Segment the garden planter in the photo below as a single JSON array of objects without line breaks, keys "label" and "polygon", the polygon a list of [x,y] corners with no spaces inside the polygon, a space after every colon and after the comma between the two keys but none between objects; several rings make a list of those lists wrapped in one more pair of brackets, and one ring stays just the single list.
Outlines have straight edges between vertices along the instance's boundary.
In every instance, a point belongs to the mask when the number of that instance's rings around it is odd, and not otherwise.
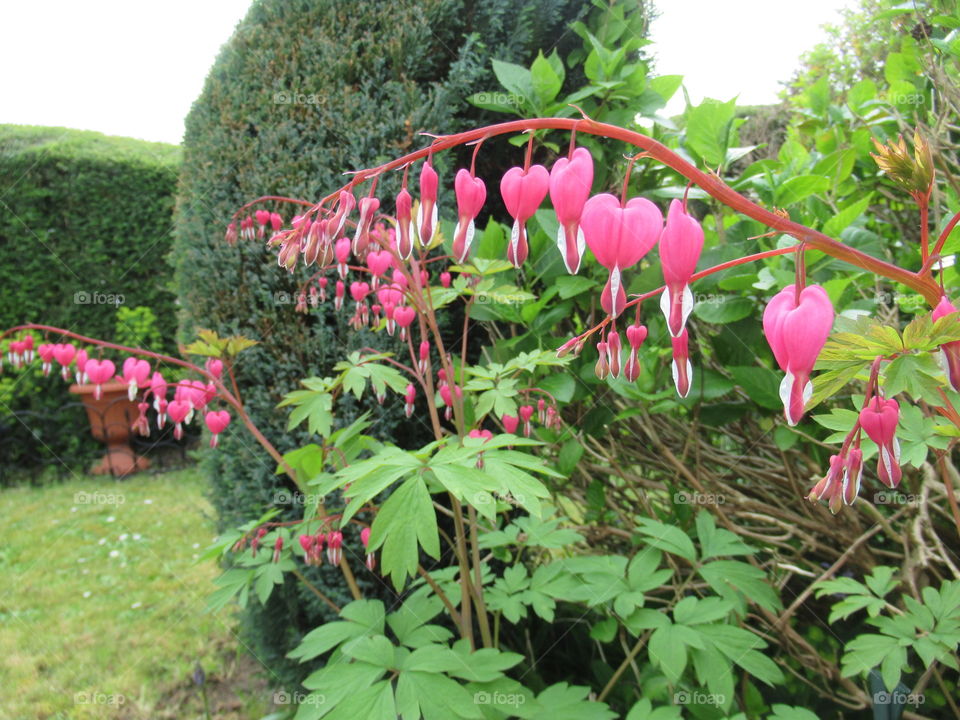
[{"label": "garden planter", "polygon": [[90,469],[93,474],[105,474],[110,473],[119,478],[148,468],[150,463],[147,458],[136,455],[129,444],[131,428],[138,414],[136,404],[128,400],[126,383],[111,382],[103,385],[100,399],[94,397],[95,385],[71,385],[69,391],[80,396],[85,408],[94,438],[107,445],[107,451],[101,460]]}]

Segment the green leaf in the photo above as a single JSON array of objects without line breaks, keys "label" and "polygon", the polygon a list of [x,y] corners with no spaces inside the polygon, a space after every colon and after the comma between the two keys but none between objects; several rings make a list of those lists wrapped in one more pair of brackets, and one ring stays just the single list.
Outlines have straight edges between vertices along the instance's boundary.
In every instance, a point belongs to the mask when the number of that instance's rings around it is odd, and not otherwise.
[{"label": "green leaf", "polygon": [[676,684],[682,675],[687,663],[687,656],[686,647],[675,625],[666,625],[655,630],[649,640],[648,647],[649,657],[664,673],[667,678],[672,684]]},{"label": "green leaf", "polygon": [[699,569],[699,573],[720,596],[738,603],[745,601],[753,602],[766,609],[772,611],[781,609],[782,605],[775,591],[766,581],[766,574],[761,570],[743,562],[728,560],[718,560],[704,565]]},{"label": "green leaf", "polygon": [[703,321],[714,324],[725,324],[737,321],[749,316],[754,312],[755,304],[751,299],[738,295],[721,295],[711,300],[695,303],[694,308],[694,315]]},{"label": "green leaf", "polygon": [[429,556],[439,559],[440,552],[435,510],[422,476],[414,475],[401,484],[382,505],[372,525],[368,548],[371,552],[383,546],[381,562],[384,574],[389,574],[395,587],[401,589],[407,577],[414,575],[418,564],[418,543]]},{"label": "green leaf", "polygon": [[662,523],[653,519],[641,517],[637,519],[638,523],[637,531],[645,536],[647,544],[687,559],[693,563],[696,559],[696,552],[693,542],[680,528]]},{"label": "green leaf", "polygon": [[735,114],[736,100],[731,100],[726,103],[706,97],[698,107],[688,107],[686,114],[687,122],[685,144],[703,159],[704,163],[711,168],[717,168],[725,162],[727,149],[729,145],[731,128]]},{"label": "green leaf", "polygon": [[292,430],[306,420],[308,424],[308,432],[326,437],[330,435],[333,420],[332,409],[332,395],[326,391],[306,390],[298,390],[288,393],[278,407],[291,405],[295,406],[289,417],[287,429]]},{"label": "green leaf", "polygon": [[562,299],[567,299],[593,289],[599,286],[597,282],[591,278],[579,275],[564,275],[557,278],[554,282]]},{"label": "green leaf", "polygon": [[404,718],[416,718],[421,711],[425,720],[449,720],[453,718],[463,718],[467,720],[482,720],[483,716],[473,698],[463,686],[444,675],[417,671],[405,671],[400,673],[397,683],[396,695],[398,710]]},{"label": "green leaf", "polygon": [[698,626],[701,635],[730,660],[764,683],[771,685],[783,683],[783,674],[777,665],[768,657],[759,651],[766,643],[748,630],[730,625],[714,624]]},{"label": "green leaf", "polygon": [[830,179],[819,175],[797,175],[790,178],[776,188],[774,204],[781,207],[786,207],[796,203],[814,194],[826,192],[830,187]]},{"label": "green leaf", "polygon": [[387,680],[382,680],[372,685],[344,698],[330,714],[325,716],[326,720],[354,720],[361,717],[365,720],[396,720],[397,714],[392,683]]},{"label": "green leaf", "polygon": [[841,232],[861,216],[869,206],[873,195],[869,195],[852,203],[832,217],[824,224],[822,231],[825,235],[834,238],[839,237]]},{"label": "green leaf", "polygon": [[780,378],[778,374],[767,368],[756,366],[733,366],[727,368],[737,385],[741,387],[752,401],[764,408],[778,410],[783,406],[779,394]]},{"label": "green leaf", "polygon": [[559,683],[549,687],[539,694],[530,715],[526,716],[532,720],[613,720],[616,716],[604,703],[592,702],[587,699],[591,689],[584,686],[571,686],[566,683]]},{"label": "green leaf", "polygon": [[[546,59],[541,50],[531,66],[530,71],[532,89],[540,107],[544,107],[554,100],[562,87],[564,76],[562,63],[552,63]],[[556,50],[551,54],[556,56]]]},{"label": "green leaf", "polygon": [[493,59],[492,64],[494,72],[498,80],[505,89],[516,97],[508,99],[508,105],[521,106],[530,102],[534,96],[533,83],[531,71],[521,66],[516,64]]},{"label": "green leaf", "polygon": [[708,511],[702,510],[697,514],[696,521],[697,534],[700,542],[703,560],[721,556],[740,555],[749,555],[755,552],[753,548],[746,544],[734,533],[728,530],[716,527],[713,517]]}]

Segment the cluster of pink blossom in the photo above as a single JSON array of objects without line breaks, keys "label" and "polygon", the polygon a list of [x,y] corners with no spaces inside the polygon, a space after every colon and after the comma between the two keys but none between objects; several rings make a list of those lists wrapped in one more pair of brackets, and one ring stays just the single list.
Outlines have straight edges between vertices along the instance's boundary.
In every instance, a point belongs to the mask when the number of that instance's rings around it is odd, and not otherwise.
[{"label": "cluster of pink blossom", "polygon": [[[94,385],[93,397],[98,401],[102,398],[104,385],[113,381],[126,384],[130,403],[140,396],[142,400],[137,404],[138,416],[131,428],[145,437],[150,432],[147,414],[151,401],[156,412],[158,429],[162,429],[168,420],[175,425],[174,435],[178,440],[182,437],[183,425],[190,422],[196,413],[202,412],[217,395],[217,389],[213,383],[185,379],[170,385],[157,370],[151,374],[151,364],[146,360],[131,356],[123,361],[119,374],[113,360],[91,356],[85,348],[78,349],[73,343],[42,343],[37,348],[36,355],[40,357],[43,376],[50,376],[55,361],[60,367],[61,378],[68,383],[72,378],[79,386]],[[15,368],[24,368],[32,361],[34,338],[27,333],[22,339],[9,342],[9,355]],[[218,443],[218,437],[229,425],[232,417],[228,411],[207,409],[203,417],[211,436],[210,445],[214,448]],[[206,370],[218,379],[223,373],[223,361],[210,357],[206,363]],[[167,402],[168,387],[173,387],[173,399]]]}]

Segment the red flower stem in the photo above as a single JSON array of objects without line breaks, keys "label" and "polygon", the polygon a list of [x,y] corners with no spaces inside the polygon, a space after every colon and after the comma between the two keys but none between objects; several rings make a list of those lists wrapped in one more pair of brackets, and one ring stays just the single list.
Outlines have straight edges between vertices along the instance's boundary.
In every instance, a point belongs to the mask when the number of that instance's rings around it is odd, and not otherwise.
[{"label": "red flower stem", "polygon": [[625,208],[627,203],[627,198],[628,186],[633,166],[637,158],[642,155],[642,153],[631,156],[628,160],[628,163],[626,168],[622,185],[620,201],[621,208]]},{"label": "red flower stem", "polygon": [[231,219],[236,219],[248,208],[259,203],[271,201],[282,202],[286,202],[305,206],[311,208],[315,206],[311,203],[303,200],[282,196],[261,196],[254,200],[248,202],[236,210]]},{"label": "red flower stem", "polygon": [[915,198],[919,208],[920,214],[920,224],[921,258],[922,263],[926,263],[929,256],[929,222],[928,218],[929,212],[929,192],[921,194],[916,194]]},{"label": "red flower stem", "polygon": [[957,224],[960,220],[960,212],[957,212],[944,229],[934,246],[930,257],[933,258],[939,255],[946,241]]},{"label": "red flower stem", "polygon": [[532,157],[533,145],[535,134],[534,132],[530,131],[529,138],[525,154],[523,174],[526,175],[530,167]]},{"label": "red flower stem", "polygon": [[[684,176],[716,199],[732,209],[764,224],[781,233],[789,235],[830,256],[905,285],[924,296],[933,307],[939,300],[940,290],[932,279],[886,262],[843,244],[817,231],[778,215],[751,201],[728,186],[715,174],[703,172],[663,145],[648,136],[612,125],[588,119],[552,118],[535,118],[501,123],[439,138],[428,147],[410,153],[375,168],[358,171],[351,184],[400,167],[431,152],[437,152],[487,136],[490,137],[539,129],[570,130],[606,137],[633,145],[646,151],[650,156]],[[322,200],[321,204],[338,196],[339,190]]]}]

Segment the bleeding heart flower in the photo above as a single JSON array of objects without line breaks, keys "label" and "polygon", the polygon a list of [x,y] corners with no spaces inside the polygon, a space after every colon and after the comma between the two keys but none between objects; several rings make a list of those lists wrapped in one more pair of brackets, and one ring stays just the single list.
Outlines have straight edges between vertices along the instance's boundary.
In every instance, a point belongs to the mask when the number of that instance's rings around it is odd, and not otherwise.
[{"label": "bleeding heart flower", "polygon": [[57,344],[54,348],[54,358],[62,367],[61,374],[64,381],[67,381],[69,377],[69,366],[73,363],[77,351],[73,344]]},{"label": "bleeding heart flower", "polygon": [[102,397],[102,385],[110,381],[114,376],[116,368],[113,362],[108,359],[100,360],[92,359],[88,359],[85,364],[84,372],[91,383],[95,384],[94,398],[98,400]]},{"label": "bleeding heart flower", "polygon": [[48,377],[52,369],[52,365],[54,358],[54,352],[57,347],[53,344],[42,343],[38,346],[37,353],[41,359],[41,365],[43,376]]},{"label": "bleeding heart flower", "polygon": [[356,205],[356,199],[349,190],[340,191],[337,208],[335,213],[328,223],[326,229],[328,242],[342,234],[347,218]]},{"label": "bleeding heart flower", "polygon": [[458,222],[454,233],[453,248],[453,255],[457,262],[465,262],[475,234],[475,219],[482,208],[486,198],[486,189],[484,181],[480,178],[473,176],[469,170],[460,168],[455,178],[455,191],[458,208]]},{"label": "bleeding heart flower", "polygon": [[[941,345],[939,354],[940,362],[949,383],[954,391],[960,392],[960,341],[951,341]],[[957,311],[956,307],[951,303],[947,297],[943,296],[934,310],[931,317],[934,322]]]},{"label": "bleeding heart flower", "polygon": [[671,203],[659,243],[659,251],[666,288],[661,296],[661,308],[664,314],[670,334],[675,337],[682,331],[693,308],[694,300],[689,284],[691,278],[694,273],[703,247],[704,235],[700,224],[686,212],[682,203],[675,198]]},{"label": "bleeding heart flower", "polygon": [[779,366],[786,374],[780,386],[780,396],[784,404],[785,416],[789,425],[796,425],[803,416],[805,406],[812,395],[813,387],[810,377],[818,356],[828,337],[834,321],[834,310],[826,292],[822,287],[815,285],[808,286],[800,293],[798,304],[794,285],[789,285],[771,299],[763,314],[763,331]]},{"label": "bleeding heart flower", "polygon": [[405,260],[411,256],[413,248],[413,242],[412,238],[414,233],[412,226],[412,197],[406,188],[402,188],[396,198],[397,239],[396,239],[398,255]]},{"label": "bleeding heart flower", "polygon": [[408,384],[405,393],[405,403],[404,407],[405,415],[408,419],[412,416],[417,395],[415,386],[412,384]]},{"label": "bleeding heart flower", "polygon": [[218,443],[218,436],[227,428],[230,423],[231,419],[230,413],[224,409],[220,411],[211,411],[206,413],[204,418],[206,426],[212,434],[210,442],[210,447],[216,447]]},{"label": "bleeding heart flower", "polygon": [[420,194],[420,202],[417,215],[417,227],[421,246],[425,247],[429,245],[433,237],[438,221],[437,195],[438,191],[438,176],[428,159],[422,166],[419,180]]},{"label": "bleeding heart flower", "polygon": [[[371,531],[369,527],[366,527],[361,530],[360,537],[362,545],[365,549],[368,548]],[[376,558],[374,553],[367,552],[365,562],[367,568],[372,572],[376,566]]]},{"label": "bleeding heart flower", "polygon": [[632,198],[623,208],[615,195],[601,194],[592,197],[586,202],[580,223],[587,244],[601,265],[608,269],[609,277],[601,297],[601,305],[607,313],[614,317],[618,316],[626,305],[626,295],[622,282],[622,272],[636,264],[657,243],[663,224],[662,214],[655,204],[643,198]]},{"label": "bleeding heart flower", "polygon": [[394,309],[393,314],[393,319],[397,326],[401,328],[400,336],[401,340],[405,340],[407,329],[413,322],[416,316],[416,312],[414,308],[407,306],[399,306]]},{"label": "bleeding heart flower", "polygon": [[124,362],[122,368],[122,376],[123,380],[128,386],[128,399],[132,402],[136,395],[139,388],[146,385],[149,377],[151,368],[149,362],[145,360],[132,357],[128,357]]},{"label": "bleeding heart flower", "polygon": [[208,358],[205,363],[205,367],[210,374],[217,379],[221,378],[223,370],[223,363],[220,359],[212,358]]},{"label": "bleeding heart flower", "polygon": [[541,165],[533,165],[528,170],[518,167],[513,167],[506,172],[500,182],[500,191],[507,210],[514,219],[506,258],[518,269],[525,261],[529,251],[525,229],[525,222],[533,216],[546,196],[549,188],[549,172]]},{"label": "bleeding heart flower", "polygon": [[353,253],[359,258],[363,257],[369,243],[369,236],[372,224],[380,205],[379,199],[374,197],[364,197],[359,202],[359,212],[360,216],[357,225],[352,247]]},{"label": "bleeding heart flower", "polygon": [[182,424],[194,410],[188,402],[179,400],[174,400],[167,404],[166,412],[171,422],[175,423],[174,435],[175,439],[180,440],[183,433]]},{"label": "bleeding heart flower", "polygon": [[379,285],[379,281],[387,272],[390,268],[393,262],[393,256],[388,250],[381,250],[379,251],[372,251],[368,253],[366,260],[367,266],[373,277],[373,289],[376,290]]},{"label": "bleeding heart flower", "polygon": [[346,277],[348,270],[348,264],[351,252],[351,243],[349,239],[344,237],[338,240],[335,244],[334,254],[336,259],[340,278],[343,279]]},{"label": "bleeding heart flower", "polygon": [[896,488],[901,480],[902,472],[899,464],[900,448],[896,435],[899,418],[899,405],[894,398],[885,399],[875,395],[864,407],[859,414],[860,425],[869,438],[878,446],[879,452],[877,472],[879,480],[889,488]]},{"label": "bleeding heart flower", "polygon": [[550,172],[549,194],[560,225],[557,236],[557,246],[560,251],[567,269],[572,274],[576,274],[579,269],[585,245],[585,239],[579,224],[584,206],[590,194],[594,173],[592,156],[586,148],[581,147],[574,150],[571,158],[561,158],[557,160]]},{"label": "bleeding heart flower", "polygon": [[368,283],[364,282],[353,282],[350,286],[351,297],[359,304],[362,303],[370,292],[370,287]]},{"label": "bleeding heart flower", "polygon": [[81,349],[77,352],[75,361],[76,367],[75,379],[77,384],[86,384],[89,380],[85,372],[86,365],[88,361],[88,354],[85,349]]},{"label": "bleeding heart flower", "polygon": [[154,409],[162,416],[160,412],[160,403],[165,400],[167,388],[167,384],[162,376],[160,372],[155,371],[152,376],[150,384],[150,392],[154,399]]},{"label": "bleeding heart flower", "polygon": [[642,368],[639,362],[638,353],[639,349],[646,338],[648,333],[647,329],[644,325],[635,324],[627,327],[626,332],[627,339],[630,346],[630,352],[623,369],[624,377],[631,382],[635,382],[639,377]]}]

